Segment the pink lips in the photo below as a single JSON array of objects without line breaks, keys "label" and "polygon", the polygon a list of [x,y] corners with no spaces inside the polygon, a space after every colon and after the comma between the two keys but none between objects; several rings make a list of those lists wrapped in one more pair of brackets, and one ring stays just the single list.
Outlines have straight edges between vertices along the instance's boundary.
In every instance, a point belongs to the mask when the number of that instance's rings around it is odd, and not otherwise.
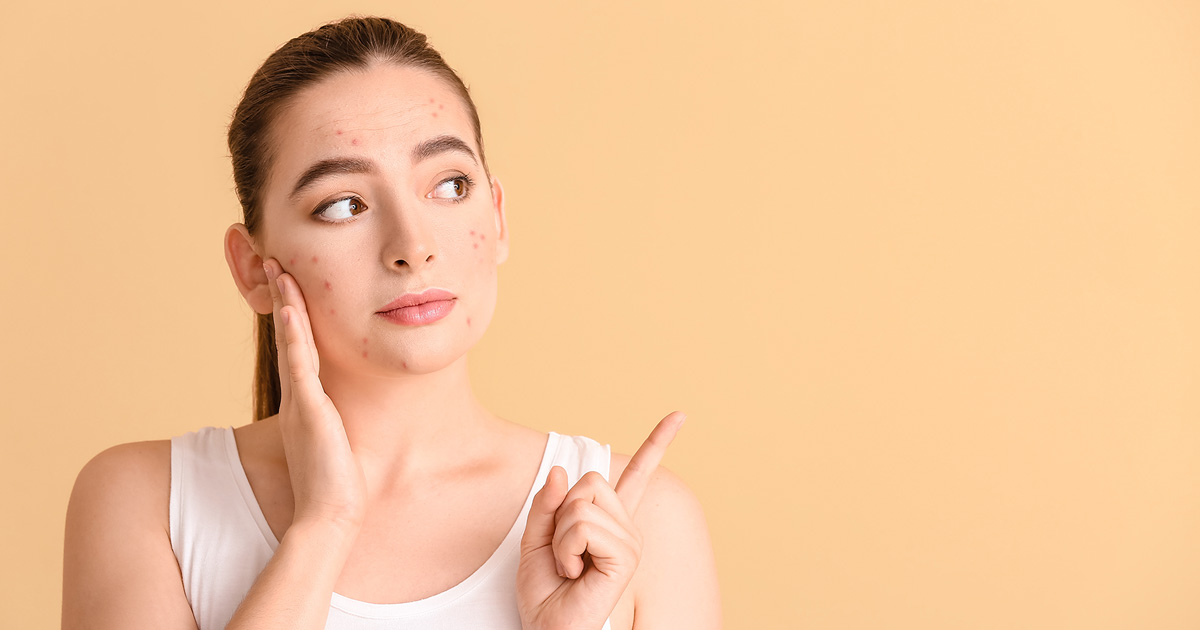
[{"label": "pink lips", "polygon": [[450,312],[456,301],[456,295],[443,290],[431,288],[421,293],[408,293],[394,300],[381,309],[378,314],[389,320],[402,325],[422,325],[440,319]]}]

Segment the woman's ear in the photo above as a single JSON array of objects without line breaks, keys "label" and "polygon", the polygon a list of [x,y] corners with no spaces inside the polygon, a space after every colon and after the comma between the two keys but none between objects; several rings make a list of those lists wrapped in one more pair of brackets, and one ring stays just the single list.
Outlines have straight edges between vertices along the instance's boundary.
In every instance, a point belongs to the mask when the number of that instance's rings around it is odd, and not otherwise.
[{"label": "woman's ear", "polygon": [[501,264],[507,259],[509,251],[509,237],[506,220],[504,204],[504,195],[502,185],[497,177],[491,176],[491,184],[494,207],[494,215],[497,232],[496,257],[496,265]]},{"label": "woman's ear", "polygon": [[252,309],[258,314],[271,314],[274,310],[266,273],[263,268],[263,260],[255,251],[254,240],[243,223],[235,223],[228,228],[224,240],[224,248],[226,260],[238,289]]}]

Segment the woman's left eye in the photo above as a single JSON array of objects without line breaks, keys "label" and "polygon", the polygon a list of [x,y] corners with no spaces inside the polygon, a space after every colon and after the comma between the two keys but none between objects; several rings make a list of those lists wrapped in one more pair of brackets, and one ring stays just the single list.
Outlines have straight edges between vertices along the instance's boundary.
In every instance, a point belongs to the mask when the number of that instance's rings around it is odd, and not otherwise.
[{"label": "woman's left eye", "polygon": [[[467,198],[473,185],[473,181],[468,175],[459,175],[441,182],[435,189],[433,196],[437,198],[447,198],[454,202],[461,202]],[[437,191],[442,191],[445,195],[439,195]]]}]

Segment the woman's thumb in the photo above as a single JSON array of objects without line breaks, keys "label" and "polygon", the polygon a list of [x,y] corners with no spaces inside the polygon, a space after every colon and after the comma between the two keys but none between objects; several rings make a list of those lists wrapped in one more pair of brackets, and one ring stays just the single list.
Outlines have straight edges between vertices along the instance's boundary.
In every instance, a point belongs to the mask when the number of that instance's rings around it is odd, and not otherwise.
[{"label": "woman's thumb", "polygon": [[544,485],[534,497],[529,512],[526,526],[522,541],[522,551],[526,552],[552,544],[555,530],[555,514],[565,498],[568,490],[566,470],[559,466],[553,466],[549,472]]}]

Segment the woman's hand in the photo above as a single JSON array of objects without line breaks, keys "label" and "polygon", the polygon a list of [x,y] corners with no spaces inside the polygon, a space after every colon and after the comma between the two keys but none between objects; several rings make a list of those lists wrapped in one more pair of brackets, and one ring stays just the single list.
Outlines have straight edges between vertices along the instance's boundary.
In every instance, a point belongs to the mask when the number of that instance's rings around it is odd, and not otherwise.
[{"label": "woman's hand", "polygon": [[283,271],[280,263],[272,257],[264,262],[274,307],[274,318],[281,391],[281,402],[278,420],[295,503],[292,524],[332,524],[355,534],[365,515],[366,502],[365,479],[361,465],[351,450],[340,415],[319,381],[319,361],[303,296],[294,278]]},{"label": "woman's hand", "polygon": [[686,416],[680,412],[672,412],[661,421],[630,460],[614,488],[596,471],[587,472],[568,492],[566,472],[557,466],[551,469],[544,486],[533,498],[522,542],[516,585],[519,612],[524,630],[600,630],[631,580],[641,557],[642,539],[632,520],[650,479]]}]

